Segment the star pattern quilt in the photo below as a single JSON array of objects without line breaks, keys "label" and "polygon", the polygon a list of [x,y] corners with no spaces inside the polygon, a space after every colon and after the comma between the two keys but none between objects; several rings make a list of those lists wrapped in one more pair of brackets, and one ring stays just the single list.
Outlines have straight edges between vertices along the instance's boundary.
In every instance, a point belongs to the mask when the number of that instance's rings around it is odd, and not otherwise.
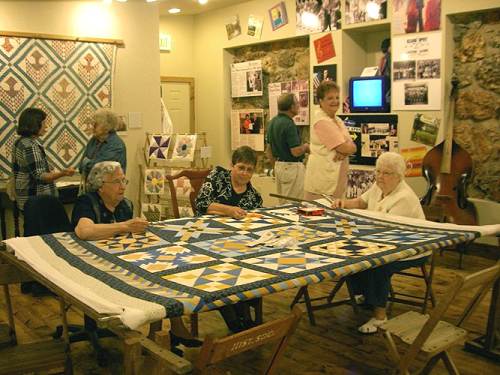
[{"label": "star pattern quilt", "polygon": [[112,91],[112,77],[115,49],[111,44],[0,36],[0,178],[5,178],[10,174],[11,164],[11,151],[16,135],[17,122],[20,114],[26,107],[38,107],[48,114],[47,122],[48,130],[42,140],[50,160],[55,168],[75,167],[81,158],[82,153],[92,133],[92,128],[89,119],[95,110],[102,107],[111,107]]},{"label": "star pattern quilt", "polygon": [[168,317],[210,310],[227,304],[358,272],[428,251],[472,240],[480,235],[476,232],[433,229],[369,218],[348,211],[327,209],[324,216],[299,216],[295,204],[276,208],[265,208],[253,211],[241,220],[224,217],[208,216],[168,220],[152,223],[146,233],[119,235],[111,239],[96,241],[80,241],[72,232],[41,236],[58,256],[85,273],[130,296],[157,303],[165,307]]}]

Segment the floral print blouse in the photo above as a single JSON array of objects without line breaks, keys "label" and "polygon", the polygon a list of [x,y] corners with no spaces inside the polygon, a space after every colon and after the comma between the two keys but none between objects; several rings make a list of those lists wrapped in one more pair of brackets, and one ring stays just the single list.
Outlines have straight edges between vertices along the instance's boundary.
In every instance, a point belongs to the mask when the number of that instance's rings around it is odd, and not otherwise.
[{"label": "floral print blouse", "polygon": [[250,210],[262,207],[263,200],[259,192],[248,182],[246,191],[240,194],[236,193],[232,187],[231,178],[231,171],[221,167],[217,166],[207,177],[198,194],[196,201],[196,214],[201,215],[206,214],[209,206],[213,203],[217,203],[234,206],[238,206],[243,209]]}]

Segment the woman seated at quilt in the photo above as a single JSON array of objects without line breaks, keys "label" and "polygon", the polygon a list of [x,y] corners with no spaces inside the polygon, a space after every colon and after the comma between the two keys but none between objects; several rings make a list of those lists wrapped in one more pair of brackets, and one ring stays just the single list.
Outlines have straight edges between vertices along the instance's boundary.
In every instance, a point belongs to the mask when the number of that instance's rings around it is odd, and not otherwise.
[{"label": "woman seated at quilt", "polygon": [[[132,203],[124,197],[125,190],[128,183],[120,164],[115,161],[104,161],[94,165],[87,178],[87,193],[77,198],[72,214],[72,224],[78,237],[84,240],[96,240],[109,238],[117,234],[134,232],[138,233],[145,232],[149,222],[142,218],[133,218],[133,210]],[[176,347],[180,344],[190,347],[196,347],[201,346],[202,342],[191,337],[181,318],[171,318],[171,329],[170,336],[172,352],[182,356],[183,351]],[[161,328],[161,321],[151,324],[150,330],[151,335]],[[85,315],[85,327],[91,327],[97,323]]]},{"label": "woman seated at quilt", "polygon": [[[376,176],[376,183],[358,198],[345,200],[338,199],[333,202],[332,207],[351,209],[355,208],[381,212],[401,216],[425,220],[425,216],[417,196],[404,180],[406,165],[402,156],[392,152],[385,152],[377,159],[375,172]],[[390,281],[393,274],[407,268],[420,266],[426,262],[429,253],[424,253],[399,261],[390,263],[383,266],[367,270],[354,275],[348,278],[354,294],[363,296],[364,302],[373,307],[374,317],[357,329],[362,333],[373,333],[377,331],[379,326],[387,320],[385,308],[390,289]]]},{"label": "woman seated at quilt", "polygon": [[[199,192],[196,201],[196,210],[198,215],[209,214],[228,216],[237,219],[245,218],[248,210],[262,207],[262,197],[250,183],[257,161],[256,151],[247,146],[242,146],[233,152],[232,159],[232,166],[230,170],[217,166],[207,177]],[[247,301],[239,302],[233,305],[223,306],[219,310],[230,330],[236,333],[255,326],[255,322],[251,319],[250,307],[260,303],[259,298]]]}]

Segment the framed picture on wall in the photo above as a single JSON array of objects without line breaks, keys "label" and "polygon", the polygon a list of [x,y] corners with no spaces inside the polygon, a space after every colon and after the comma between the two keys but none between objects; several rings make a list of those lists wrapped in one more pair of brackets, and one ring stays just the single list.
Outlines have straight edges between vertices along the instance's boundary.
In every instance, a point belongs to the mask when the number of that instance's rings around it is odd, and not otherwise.
[{"label": "framed picture on wall", "polygon": [[286,25],[288,22],[285,2],[282,1],[276,5],[269,9],[269,13],[271,24],[273,31],[274,31],[279,28]]}]

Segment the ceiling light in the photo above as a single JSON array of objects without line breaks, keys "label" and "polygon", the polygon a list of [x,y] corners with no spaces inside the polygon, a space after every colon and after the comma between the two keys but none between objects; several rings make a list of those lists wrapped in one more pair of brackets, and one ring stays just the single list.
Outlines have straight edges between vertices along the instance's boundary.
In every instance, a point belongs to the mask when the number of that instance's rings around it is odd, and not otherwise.
[{"label": "ceiling light", "polygon": [[172,8],[167,11],[171,14],[176,14],[181,12],[181,9],[177,8]]},{"label": "ceiling light", "polygon": [[154,2],[158,0],[146,0],[146,2],[148,2],[149,3],[150,2]]},{"label": "ceiling light", "polygon": [[115,1],[122,2],[127,2],[127,0],[117,0]]},{"label": "ceiling light", "polygon": [[208,1],[209,0],[198,0],[198,3],[202,5],[206,4]]}]

